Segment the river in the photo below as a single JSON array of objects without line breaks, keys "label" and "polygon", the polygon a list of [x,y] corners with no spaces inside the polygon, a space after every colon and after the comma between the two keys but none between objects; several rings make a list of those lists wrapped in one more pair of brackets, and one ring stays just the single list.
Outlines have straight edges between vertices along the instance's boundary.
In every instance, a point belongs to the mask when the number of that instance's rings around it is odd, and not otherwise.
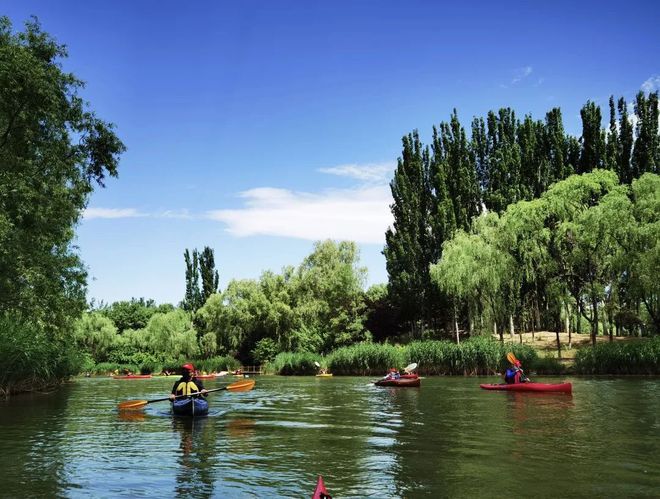
[{"label": "river", "polygon": [[[333,497],[494,497],[660,497],[660,378],[574,378],[573,395],[494,392],[479,390],[479,382],[496,382],[495,378],[432,377],[423,379],[421,388],[381,388],[360,377],[256,377],[255,390],[243,393],[217,392],[209,395],[210,417],[195,420],[171,418],[167,401],[149,404],[140,412],[121,413],[116,404],[128,399],[155,399],[167,396],[175,377],[142,380],[78,378],[52,393],[22,395],[0,402],[0,463],[2,471],[1,497],[197,497],[202,498],[263,497],[311,497],[319,473]],[[206,382],[207,389],[224,386],[226,378]],[[559,378],[546,378],[538,381],[554,382]]]}]

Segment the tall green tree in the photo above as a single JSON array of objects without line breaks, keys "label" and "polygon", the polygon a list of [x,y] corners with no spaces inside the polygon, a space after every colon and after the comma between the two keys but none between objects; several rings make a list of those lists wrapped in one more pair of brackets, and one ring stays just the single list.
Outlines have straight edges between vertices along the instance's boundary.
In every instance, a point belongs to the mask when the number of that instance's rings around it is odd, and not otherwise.
[{"label": "tall green tree", "polygon": [[187,248],[184,252],[184,258],[186,267],[185,274],[185,280],[186,282],[184,299],[181,304],[183,309],[190,312],[195,312],[203,305],[201,292],[199,286],[199,258],[197,250],[193,249],[192,254]]},{"label": "tall green tree", "polygon": [[402,319],[410,325],[412,330],[417,330],[421,320],[427,316],[427,296],[430,285],[429,266],[433,261],[434,252],[432,248],[428,222],[432,214],[433,204],[430,181],[429,151],[423,147],[416,130],[402,139],[403,145],[402,155],[398,160],[393,179],[390,184],[393,200],[391,207],[394,220],[392,227],[388,228],[385,235],[386,243],[383,253],[385,257],[392,300],[400,310]]},{"label": "tall green tree", "polygon": [[578,173],[586,173],[597,168],[603,168],[605,165],[605,147],[604,132],[601,127],[602,120],[600,107],[589,100],[583,107],[580,112],[582,123],[581,150],[579,162]]},{"label": "tall green tree", "polygon": [[36,18],[26,23],[24,32],[13,33],[9,18],[0,17],[0,312],[19,313],[52,329],[66,328],[72,318],[79,317],[85,306],[86,273],[73,245],[74,231],[95,185],[103,186],[106,176],[116,176],[119,157],[125,147],[114,132],[112,125],[99,119],[78,94],[84,83],[74,75],[63,71],[61,61],[67,57],[67,50],[41,29]]},{"label": "tall green tree", "polygon": [[628,115],[628,107],[624,98],[622,96],[617,103],[617,108],[619,116],[619,136],[620,150],[618,167],[616,170],[621,181],[625,183],[631,183],[634,177],[631,160],[634,143],[634,129]]},{"label": "tall green tree", "polygon": [[218,291],[219,279],[219,274],[215,267],[214,252],[209,246],[205,246],[199,257],[199,261],[201,281],[201,295],[202,303],[206,302],[210,295]]},{"label": "tall green tree", "polygon": [[640,91],[637,95],[635,103],[635,112],[637,117],[636,134],[632,158],[632,170],[633,178],[637,178],[646,172],[658,173],[660,165],[660,146],[659,125],[658,92],[650,93],[647,98],[644,93]]}]

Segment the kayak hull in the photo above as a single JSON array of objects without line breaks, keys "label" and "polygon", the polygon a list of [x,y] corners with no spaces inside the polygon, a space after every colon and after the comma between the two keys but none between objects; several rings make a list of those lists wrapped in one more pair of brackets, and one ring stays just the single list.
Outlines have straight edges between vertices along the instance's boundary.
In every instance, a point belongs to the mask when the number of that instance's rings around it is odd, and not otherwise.
[{"label": "kayak hull", "polygon": [[395,379],[379,380],[373,383],[377,386],[383,386],[387,387],[389,386],[396,387],[419,387],[421,383],[420,378],[401,378]]},{"label": "kayak hull", "polygon": [[145,379],[152,378],[152,375],[148,374],[150,375],[112,375],[113,379]]},{"label": "kayak hull", "polygon": [[176,400],[172,403],[172,413],[177,416],[185,416],[190,417],[207,416],[209,407],[207,401],[202,398],[196,397],[187,398]]},{"label": "kayak hull", "polygon": [[325,497],[329,497],[329,495],[325,487],[323,479],[321,475],[319,475],[318,478],[317,483],[312,499],[322,499]]},{"label": "kayak hull", "polygon": [[568,382],[555,384],[541,383],[528,382],[526,383],[504,384],[481,384],[480,387],[486,390],[501,390],[508,391],[531,392],[553,392],[572,393],[572,384]]},{"label": "kayak hull", "polygon": [[316,377],[331,377],[334,375],[331,373],[325,373],[321,374],[317,374]]},{"label": "kayak hull", "polygon": [[419,378],[418,374],[403,374],[399,376],[401,377],[399,378],[406,379],[417,379]]}]

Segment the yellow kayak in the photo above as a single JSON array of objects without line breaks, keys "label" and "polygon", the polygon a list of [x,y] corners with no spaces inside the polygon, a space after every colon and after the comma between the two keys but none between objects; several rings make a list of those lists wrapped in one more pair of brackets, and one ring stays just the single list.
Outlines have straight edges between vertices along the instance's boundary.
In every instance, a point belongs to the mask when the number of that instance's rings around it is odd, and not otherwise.
[{"label": "yellow kayak", "polygon": [[317,374],[316,377],[331,377],[334,375],[330,373],[324,373],[322,374]]}]

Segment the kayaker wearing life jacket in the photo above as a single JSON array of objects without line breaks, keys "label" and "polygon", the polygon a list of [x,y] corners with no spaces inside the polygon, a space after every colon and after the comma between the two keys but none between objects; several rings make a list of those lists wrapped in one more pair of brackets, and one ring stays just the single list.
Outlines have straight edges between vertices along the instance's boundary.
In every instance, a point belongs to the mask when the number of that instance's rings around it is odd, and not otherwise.
[{"label": "kayaker wearing life jacket", "polygon": [[174,383],[170,396],[169,395],[170,400],[174,400],[177,396],[188,395],[199,393],[206,397],[207,391],[203,385],[202,381],[198,379],[195,374],[195,370],[192,364],[189,363],[182,366],[182,377]]},{"label": "kayaker wearing life jacket", "polygon": [[400,375],[399,371],[395,368],[391,368],[389,372],[385,377],[384,379],[388,380],[391,379],[400,379]]},{"label": "kayaker wearing life jacket", "polygon": [[521,362],[517,358],[506,371],[505,374],[504,380],[506,384],[514,384],[521,383],[527,381],[523,375],[523,371],[521,367]]}]

